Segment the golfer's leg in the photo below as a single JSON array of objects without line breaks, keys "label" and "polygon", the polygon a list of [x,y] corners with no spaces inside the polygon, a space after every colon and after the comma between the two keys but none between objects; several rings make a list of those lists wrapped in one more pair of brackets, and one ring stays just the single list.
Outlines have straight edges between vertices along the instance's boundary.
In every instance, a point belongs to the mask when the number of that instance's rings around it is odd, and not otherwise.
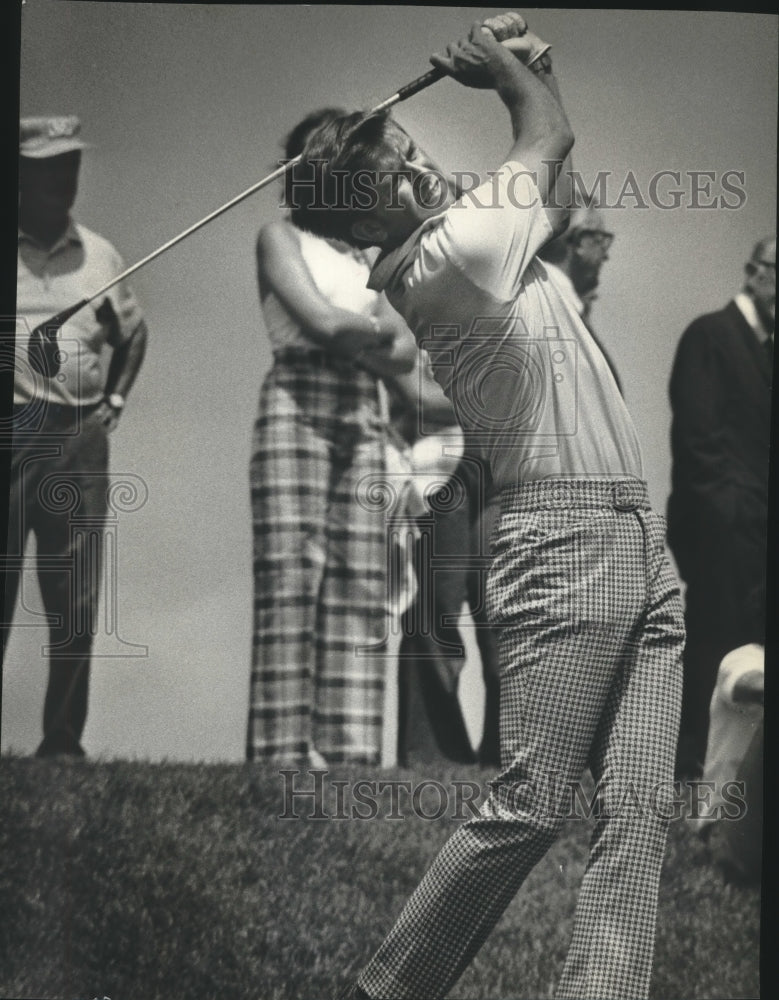
[{"label": "golfer's leg", "polygon": [[523,525],[509,531],[503,555],[498,544],[491,582],[493,620],[498,621],[502,675],[501,698],[501,735],[505,767],[479,817],[464,823],[446,843],[379,950],[357,981],[370,997],[383,998],[440,998],[447,994],[480,947],[526,877],[557,836],[562,821],[558,809],[549,809],[545,789],[553,775],[570,780],[581,773],[612,685],[622,647],[635,626],[644,591],[623,582],[611,553],[614,514],[591,522],[586,516],[569,518],[565,512],[549,514],[544,530],[532,540],[522,541]]},{"label": "golfer's leg", "polygon": [[624,661],[609,698],[593,749],[591,767],[600,791],[597,805],[602,812],[593,832],[590,855],[579,897],[572,941],[556,996],[573,1000],[629,999],[647,997],[652,964],[658,887],[671,808],[672,783],[681,694],[681,657],[684,639],[682,608],[678,584],[665,558],[663,522],[656,514],[623,515],[621,525],[633,523],[629,535],[619,530],[628,572],[631,564],[647,574],[647,614],[640,629],[626,649]]}]

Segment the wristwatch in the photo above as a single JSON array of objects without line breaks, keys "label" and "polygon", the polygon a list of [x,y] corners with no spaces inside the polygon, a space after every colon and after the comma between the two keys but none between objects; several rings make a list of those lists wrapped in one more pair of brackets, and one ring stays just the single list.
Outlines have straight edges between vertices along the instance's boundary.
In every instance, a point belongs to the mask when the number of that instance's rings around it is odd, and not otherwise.
[{"label": "wristwatch", "polygon": [[116,411],[121,412],[125,405],[125,399],[120,393],[111,393],[106,397],[106,401],[110,407]]}]

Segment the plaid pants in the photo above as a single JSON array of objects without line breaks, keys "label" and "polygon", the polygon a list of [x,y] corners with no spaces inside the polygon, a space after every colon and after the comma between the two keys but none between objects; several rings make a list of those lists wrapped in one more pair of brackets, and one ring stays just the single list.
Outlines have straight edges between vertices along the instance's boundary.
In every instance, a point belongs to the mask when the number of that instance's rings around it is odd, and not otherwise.
[{"label": "plaid pants", "polygon": [[567,807],[547,790],[577,780],[588,765],[597,788],[590,853],[578,900],[573,936],[556,996],[573,1000],[627,1000],[648,995],[654,944],[657,893],[666,840],[679,713],[684,625],[679,587],[664,552],[665,521],[649,509],[645,484],[629,479],[606,481],[568,479],[531,483],[503,493],[501,513],[493,535],[493,562],[488,583],[489,612],[498,634],[501,668],[501,771],[478,817],[463,823],[444,846],[358,982],[371,998],[444,998],[470,962],[525,879],[559,834]]},{"label": "plaid pants", "polygon": [[367,373],[320,352],[289,352],[272,367],[262,388],[250,468],[254,545],[254,627],[247,757],[303,762],[311,749],[319,750],[329,761],[378,763],[381,753],[384,674],[382,657],[359,657],[356,647],[378,645],[385,636],[387,605],[386,513],[360,496],[360,482],[377,481],[384,468],[384,425],[380,416],[376,380]]}]

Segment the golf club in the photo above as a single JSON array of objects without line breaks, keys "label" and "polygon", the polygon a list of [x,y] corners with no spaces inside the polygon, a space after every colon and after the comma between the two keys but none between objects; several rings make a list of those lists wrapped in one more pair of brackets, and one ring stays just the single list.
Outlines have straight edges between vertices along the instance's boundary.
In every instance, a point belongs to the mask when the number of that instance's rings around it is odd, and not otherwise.
[{"label": "golf club", "polygon": [[[280,178],[300,160],[300,155],[290,160],[166,242],[87,296],[36,326],[31,334],[28,349],[28,358],[34,368],[47,377],[51,377],[59,371],[60,362],[56,340],[57,334],[66,321],[92,301],[168,250],[251,195]],[[371,114],[385,111],[397,104],[410,98],[447,75],[444,70],[436,67],[415,79],[370,110]],[[531,62],[540,57],[550,46],[544,46],[543,50],[535,54]],[[512,38],[497,38],[504,44],[510,44]]]}]

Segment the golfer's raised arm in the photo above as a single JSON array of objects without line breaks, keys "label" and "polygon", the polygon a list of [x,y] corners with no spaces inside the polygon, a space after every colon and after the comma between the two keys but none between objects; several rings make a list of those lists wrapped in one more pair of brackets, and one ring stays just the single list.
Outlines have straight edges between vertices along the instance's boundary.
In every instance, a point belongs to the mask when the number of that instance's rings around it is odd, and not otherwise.
[{"label": "golfer's raised arm", "polygon": [[496,90],[510,114],[514,140],[506,159],[519,162],[536,177],[538,190],[544,204],[551,200],[560,167],[573,146],[574,136],[561,105],[551,87],[545,85],[521,62],[523,39],[518,37],[514,52],[509,45],[499,43],[489,28],[477,23],[472,28],[468,38],[448,47],[446,55],[431,55],[432,63],[466,86]]}]

